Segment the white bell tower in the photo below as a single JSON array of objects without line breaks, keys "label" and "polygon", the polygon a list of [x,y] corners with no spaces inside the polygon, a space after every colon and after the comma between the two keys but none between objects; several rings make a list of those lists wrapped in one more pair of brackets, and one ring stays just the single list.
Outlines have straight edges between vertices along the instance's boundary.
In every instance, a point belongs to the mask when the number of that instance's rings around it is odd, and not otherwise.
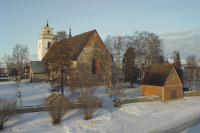
[{"label": "white bell tower", "polygon": [[38,45],[38,60],[41,61],[47,52],[47,47],[48,49],[51,45],[51,44],[53,37],[53,28],[50,28],[48,24],[48,19],[47,22],[46,27],[44,27],[40,30],[42,30],[42,34],[40,36],[39,34]]}]

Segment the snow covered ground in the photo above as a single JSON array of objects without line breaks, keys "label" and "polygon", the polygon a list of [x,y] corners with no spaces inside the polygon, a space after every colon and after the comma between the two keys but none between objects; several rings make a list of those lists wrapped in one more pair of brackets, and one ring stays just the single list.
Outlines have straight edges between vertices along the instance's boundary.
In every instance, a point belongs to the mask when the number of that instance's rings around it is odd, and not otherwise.
[{"label": "snow covered ground", "polygon": [[180,132],[181,133],[199,133],[200,131],[200,123],[198,124],[186,129],[185,130]]},{"label": "snow covered ground", "polygon": [[8,77],[0,77],[0,79],[8,79]]},{"label": "snow covered ground", "polygon": [[[61,124],[55,126],[51,124],[51,119],[48,113],[44,112],[26,113],[16,118],[13,118],[6,123],[5,123],[3,132],[12,132],[17,133],[26,132],[41,133],[45,132],[52,133],[56,132],[63,133],[67,132],[68,133],[72,132],[73,133],[91,132],[98,133],[122,133],[120,132],[129,133],[147,133],[155,130],[171,123],[182,119],[200,111],[200,96],[183,98],[183,100],[178,100],[167,102],[162,102],[158,101],[154,102],[132,103],[123,105],[119,108],[115,108],[113,105],[113,99],[107,94],[105,94],[105,89],[102,85],[97,90],[96,94],[104,98],[103,108],[97,110],[95,114],[91,120],[85,120],[78,109],[70,110],[64,118]],[[36,105],[41,104],[41,99],[45,96],[49,96],[50,94],[48,90],[51,86],[46,82],[33,83],[33,89],[32,87],[32,83],[28,83],[24,82],[22,85],[22,105],[25,106]],[[16,97],[16,92],[11,88],[14,84],[14,82],[0,82],[0,97],[10,99]],[[126,88],[124,91],[124,96],[128,97],[137,96],[141,96],[141,88],[138,84],[136,88]],[[188,132],[197,131],[197,125],[190,129],[186,129],[183,133]],[[91,125],[91,121],[94,123],[93,128]],[[191,129],[195,128],[194,130]]]}]

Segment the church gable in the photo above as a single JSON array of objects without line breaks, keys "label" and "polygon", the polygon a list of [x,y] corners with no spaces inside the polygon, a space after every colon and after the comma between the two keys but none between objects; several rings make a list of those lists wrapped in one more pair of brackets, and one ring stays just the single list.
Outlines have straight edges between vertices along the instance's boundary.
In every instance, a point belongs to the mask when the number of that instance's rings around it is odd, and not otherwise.
[{"label": "church gable", "polygon": [[87,43],[85,47],[90,48],[106,48],[98,33],[96,32],[98,31],[95,31]]},{"label": "church gable", "polygon": [[86,32],[75,36],[67,39],[69,44],[71,45],[71,52],[72,50],[71,57],[71,61],[73,61],[77,60],[78,57],[83,50],[87,43],[90,39],[92,35],[93,35],[96,30],[91,30],[93,31]]},{"label": "church gable", "polygon": [[[104,59],[106,55],[106,60],[110,60],[111,58],[109,51],[108,51],[100,37],[97,31],[95,30],[93,34],[91,36],[86,44],[77,58],[77,61],[80,63],[82,63],[89,66],[92,66],[92,61],[93,59],[98,60],[98,64],[102,62]],[[92,71],[92,67],[87,69],[91,69],[91,70],[88,70],[92,72]],[[94,72],[97,73],[97,70]],[[93,64],[97,64],[95,63],[93,63]],[[99,68],[98,72],[100,70]],[[95,65],[98,66],[100,65]]]}]

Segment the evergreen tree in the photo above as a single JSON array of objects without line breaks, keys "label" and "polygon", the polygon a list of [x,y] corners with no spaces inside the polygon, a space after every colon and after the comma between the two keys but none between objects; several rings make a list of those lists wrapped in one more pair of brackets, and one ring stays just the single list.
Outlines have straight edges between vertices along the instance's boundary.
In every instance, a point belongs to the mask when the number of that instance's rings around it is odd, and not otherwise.
[{"label": "evergreen tree", "polygon": [[57,42],[53,42],[55,43],[49,48],[47,53],[44,58],[45,64],[45,69],[48,75],[52,81],[51,83],[52,91],[57,91],[57,92],[61,90],[63,96],[63,87],[69,85],[69,82],[67,77],[70,77],[70,59],[71,51],[70,46],[67,41],[67,39]]},{"label": "evergreen tree", "polygon": [[173,54],[174,60],[174,64],[177,72],[182,82],[183,82],[183,73],[181,67],[181,60],[180,56],[179,51],[174,51]]},{"label": "evergreen tree", "polygon": [[165,61],[163,60],[165,60],[163,55],[160,55],[159,58],[158,63],[161,64],[165,63]]},{"label": "evergreen tree", "polygon": [[131,83],[131,87],[133,82],[134,83],[136,81],[137,75],[136,77],[137,69],[138,68],[136,68],[134,60],[135,60],[135,52],[133,48],[131,47],[129,47],[126,51],[124,55],[123,62],[122,60],[123,66],[122,70],[124,75],[125,75],[125,81],[129,81]]}]

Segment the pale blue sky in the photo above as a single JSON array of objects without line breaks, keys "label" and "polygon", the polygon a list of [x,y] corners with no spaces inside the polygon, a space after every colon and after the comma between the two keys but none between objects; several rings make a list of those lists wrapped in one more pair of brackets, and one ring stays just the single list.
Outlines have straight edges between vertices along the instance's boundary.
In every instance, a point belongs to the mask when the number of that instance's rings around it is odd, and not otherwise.
[{"label": "pale blue sky", "polygon": [[187,55],[195,54],[199,59],[200,55],[200,0],[97,0],[32,0],[0,0],[0,58],[5,54],[12,54],[12,51],[16,43],[27,45],[30,52],[30,60],[37,60],[37,41],[38,37],[41,33],[41,28],[46,26],[46,21],[48,18],[50,27],[54,28],[54,35],[57,31],[61,31],[65,30],[68,34],[69,25],[72,27],[72,36],[95,29],[96,29],[103,41],[107,35],[132,35],[136,31],[146,31],[155,33],[164,39],[165,51],[166,57],[170,58],[172,50],[179,50],[182,59],[184,60]]}]

